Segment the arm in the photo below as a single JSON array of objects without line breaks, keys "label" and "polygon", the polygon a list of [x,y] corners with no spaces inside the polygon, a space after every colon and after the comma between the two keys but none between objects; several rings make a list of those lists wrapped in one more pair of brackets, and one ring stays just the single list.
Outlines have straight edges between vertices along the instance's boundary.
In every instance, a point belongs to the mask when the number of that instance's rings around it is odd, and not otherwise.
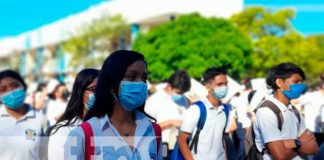
[{"label": "arm", "polygon": [[184,158],[184,159],[189,160],[193,160],[193,156],[192,155],[189,147],[187,142],[188,138],[189,140],[190,134],[191,133],[181,132],[178,139],[179,148]]},{"label": "arm", "polygon": [[228,132],[230,133],[234,132],[237,128],[236,117],[232,116],[234,117],[231,117],[230,122],[229,120],[230,123],[230,127],[229,125]]},{"label": "arm", "polygon": [[171,119],[173,120],[169,120],[163,121],[158,123],[160,126],[162,130],[167,129],[173,127],[181,128],[180,127],[182,122],[181,120]]},{"label": "arm", "polygon": [[299,150],[300,153],[303,154],[308,155],[313,154],[313,155],[319,152],[319,150],[318,146],[316,142],[315,136],[308,130],[305,130],[303,134],[298,138],[301,142],[301,148]]},{"label": "arm", "polygon": [[267,143],[266,146],[271,155],[273,159],[277,160],[290,159],[294,158],[297,154],[298,153],[292,150],[293,149],[288,148],[287,142],[289,142],[290,141],[279,140],[277,141],[275,141]]}]

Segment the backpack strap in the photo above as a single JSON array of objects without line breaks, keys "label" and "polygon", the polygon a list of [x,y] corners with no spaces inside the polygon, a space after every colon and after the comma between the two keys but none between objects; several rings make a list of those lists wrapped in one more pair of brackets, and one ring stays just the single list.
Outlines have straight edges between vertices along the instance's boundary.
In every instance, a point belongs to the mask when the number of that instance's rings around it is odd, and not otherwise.
[{"label": "backpack strap", "polygon": [[277,118],[278,127],[281,132],[282,129],[283,121],[284,121],[282,113],[277,105],[276,105],[272,102],[268,100],[265,100],[260,106],[259,108],[267,107],[271,109],[275,114]]},{"label": "backpack strap", "polygon": [[224,131],[225,131],[227,125],[229,120],[229,114],[231,107],[231,105],[229,104],[223,104],[224,109],[222,110],[225,112],[226,120]]},{"label": "backpack strap", "polygon": [[156,151],[157,155],[158,155],[160,147],[161,141],[161,139],[162,135],[161,137],[162,131],[160,125],[159,125],[156,123],[152,122],[152,125],[155,133],[157,144],[157,153]]},{"label": "backpack strap", "polygon": [[192,141],[190,145],[190,149],[191,151],[193,147],[194,148],[194,152],[197,153],[197,149],[198,143],[200,132],[203,128],[206,120],[207,113],[206,108],[202,101],[198,101],[194,103],[199,107],[200,111],[200,115],[197,125],[197,129]]},{"label": "backpack strap", "polygon": [[302,123],[301,122],[301,118],[299,112],[296,107],[292,105],[292,110],[296,116],[298,120],[298,124]]},{"label": "backpack strap", "polygon": [[91,160],[91,156],[94,155],[94,149],[95,151],[94,144],[92,147],[91,142],[91,137],[94,137],[93,131],[91,125],[87,122],[83,122],[81,125],[81,127],[84,133],[85,137],[85,160]]}]

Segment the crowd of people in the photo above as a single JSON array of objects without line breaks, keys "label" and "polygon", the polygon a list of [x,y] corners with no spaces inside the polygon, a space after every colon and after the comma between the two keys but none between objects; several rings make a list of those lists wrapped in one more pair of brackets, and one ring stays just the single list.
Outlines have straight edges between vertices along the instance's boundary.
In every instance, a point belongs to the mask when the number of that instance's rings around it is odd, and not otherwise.
[{"label": "crowd of people", "polygon": [[191,160],[214,160],[297,159],[324,159],[324,75],[321,76],[321,82],[317,90],[308,91],[305,82],[306,76],[301,67],[289,62],[276,65],[267,71],[266,83],[270,91],[263,91],[251,84],[251,79],[247,78],[242,82],[246,88],[225,101],[229,89],[227,72],[224,68],[211,66],[204,71],[201,83],[206,93],[187,96],[192,87],[191,78],[185,70],[176,70],[160,88],[148,87],[148,66],[143,55],[134,51],[120,50],[114,52],[107,57],[102,66],[101,70],[93,69],[84,69],[77,74],[71,92],[65,84],[56,80],[51,81],[46,84],[41,83],[34,94],[27,95],[27,86],[23,78],[16,72],[12,70],[4,70],[0,72],[0,159],[17,160],[25,159],[30,160],[46,160],[71,159],[84,160],[97,159],[172,160],[184,159]]}]

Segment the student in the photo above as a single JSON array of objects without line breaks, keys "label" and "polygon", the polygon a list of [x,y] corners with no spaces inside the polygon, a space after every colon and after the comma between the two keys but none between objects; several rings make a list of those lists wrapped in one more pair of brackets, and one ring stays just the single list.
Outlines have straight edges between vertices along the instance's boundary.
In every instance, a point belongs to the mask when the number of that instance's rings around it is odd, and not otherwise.
[{"label": "student", "polygon": [[182,70],[178,70],[173,74],[169,78],[164,89],[159,90],[149,97],[145,105],[145,112],[157,120],[157,123],[161,126],[162,130],[162,139],[163,143],[167,144],[169,150],[167,155],[171,155],[173,149],[178,135],[178,128],[180,128],[182,120],[182,117],[185,111],[189,106],[189,100],[187,100],[183,94],[190,89],[190,78],[186,71]]},{"label": "student", "polygon": [[93,69],[85,69],[79,72],[75,80],[73,87],[72,93],[66,109],[64,113],[55,125],[49,128],[47,135],[49,135],[48,154],[48,159],[53,160],[64,159],[64,144],[69,133],[74,129],[80,125],[87,112],[93,105],[95,101],[94,90],[95,90],[99,74],[99,70]]},{"label": "student", "polygon": [[65,146],[65,159],[85,159],[86,151],[92,152],[84,148],[94,147],[94,155],[100,159],[117,159],[121,158],[128,159],[162,159],[161,150],[161,144],[156,136],[155,126],[144,112],[144,103],[148,95],[146,80],[147,82],[147,65],[143,55],[135,51],[119,50],[111,54],[105,61],[102,67],[99,77],[95,93],[95,104],[88,112],[84,124],[89,124],[94,136],[92,144],[85,145],[86,141],[89,137],[86,137],[84,131],[89,134],[90,130],[83,130],[80,126],[71,132]]},{"label": "student", "polygon": [[39,112],[35,111],[32,106],[25,104],[24,101],[26,97],[26,93],[27,87],[24,81],[20,75],[16,72],[11,70],[5,70],[0,72],[0,101],[2,105],[0,108],[0,155],[1,159],[20,160],[22,159],[27,160],[36,160],[45,159],[47,155],[46,151],[47,147],[45,139],[43,136],[45,136],[45,131],[48,126],[48,122],[45,116]]},{"label": "student", "polygon": [[57,80],[52,80],[53,84],[49,83],[49,88],[50,88],[52,84],[54,86],[52,91],[49,89],[49,100],[46,107],[46,115],[48,118],[51,126],[53,126],[64,112],[66,108],[68,100],[69,94],[69,93],[65,84],[64,83],[54,82]]},{"label": "student", "polygon": [[[269,71],[265,82],[272,88],[274,92],[273,96],[268,96],[260,105],[260,106],[256,112],[256,117],[253,126],[255,137],[255,141],[258,151],[262,154],[264,159],[301,159],[301,156],[312,154],[316,154],[318,151],[318,147],[314,136],[310,131],[306,129],[304,120],[297,111],[290,103],[291,100],[299,97],[306,90],[306,86],[303,82],[305,79],[305,75],[302,69],[292,63],[282,63],[272,67]],[[278,108],[279,112],[275,113],[272,109],[271,105]]]},{"label": "student", "polygon": [[[178,140],[179,148],[181,152],[185,159],[189,160],[194,159],[217,159],[222,160],[226,158],[223,143],[223,136],[224,132],[227,127],[227,121],[231,122],[230,121],[227,114],[225,110],[227,106],[224,105],[221,100],[227,95],[227,83],[228,83],[225,70],[221,68],[214,68],[214,67],[206,70],[203,75],[203,82],[208,92],[207,98],[200,100],[204,105],[207,114],[205,123],[203,128],[200,132],[200,134],[197,145],[197,152],[195,153],[194,149],[190,150],[189,146],[192,142],[192,139],[188,142],[189,137],[194,137],[195,132],[196,134],[198,120],[200,115],[200,110],[198,106],[194,105],[190,107],[187,111],[181,127],[181,132]],[[230,120],[233,122],[235,120]]]}]

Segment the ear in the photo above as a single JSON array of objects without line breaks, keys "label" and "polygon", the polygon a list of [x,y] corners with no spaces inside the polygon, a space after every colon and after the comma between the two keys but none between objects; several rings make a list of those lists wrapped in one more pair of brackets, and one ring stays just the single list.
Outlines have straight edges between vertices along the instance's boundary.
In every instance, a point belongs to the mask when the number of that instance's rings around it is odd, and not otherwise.
[{"label": "ear", "polygon": [[208,93],[210,93],[212,89],[211,85],[208,81],[206,84],[205,82],[205,88],[207,89]]},{"label": "ear", "polygon": [[284,86],[282,79],[277,78],[275,82],[278,88],[281,88],[279,89],[283,88],[283,84]]}]

